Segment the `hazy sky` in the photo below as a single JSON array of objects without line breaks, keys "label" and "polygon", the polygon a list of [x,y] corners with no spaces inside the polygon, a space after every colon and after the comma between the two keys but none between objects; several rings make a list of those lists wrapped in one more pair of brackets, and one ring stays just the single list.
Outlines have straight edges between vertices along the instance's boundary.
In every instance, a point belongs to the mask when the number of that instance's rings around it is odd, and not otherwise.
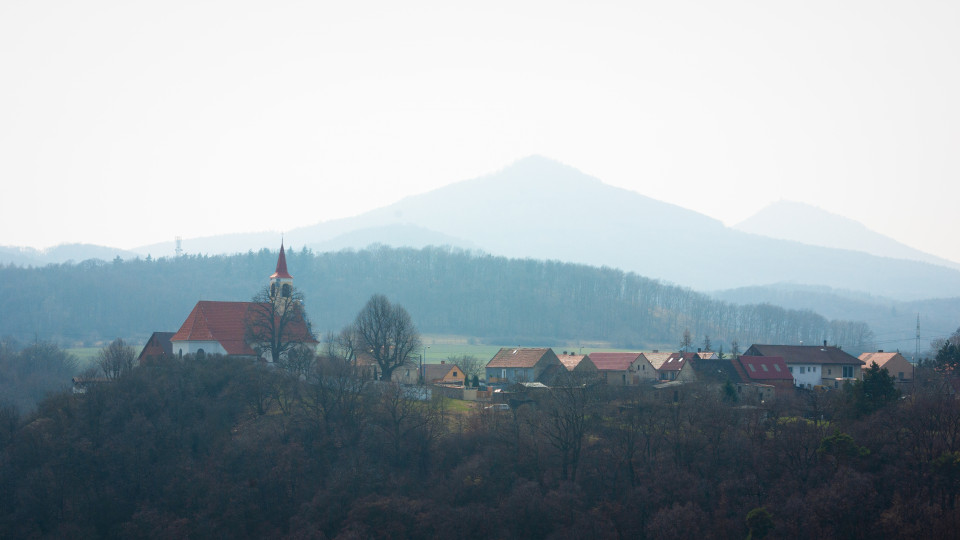
[{"label": "hazy sky", "polygon": [[50,1],[6,0],[0,3],[0,244],[43,247],[65,242],[86,242],[127,248],[159,241],[231,232],[285,229],[351,215],[448,184],[495,171],[531,153],[556,159],[604,181],[735,224],[779,198],[807,202],[854,220],[920,249],[960,262],[960,160],[960,32],[960,3],[945,1],[524,2],[436,2]]}]

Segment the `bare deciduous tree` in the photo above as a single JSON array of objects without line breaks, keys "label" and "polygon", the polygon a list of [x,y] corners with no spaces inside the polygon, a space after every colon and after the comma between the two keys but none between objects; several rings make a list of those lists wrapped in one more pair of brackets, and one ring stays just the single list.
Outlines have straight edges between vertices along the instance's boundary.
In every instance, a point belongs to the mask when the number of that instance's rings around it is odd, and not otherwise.
[{"label": "bare deciduous tree", "polygon": [[389,380],[393,371],[399,367],[410,363],[412,353],[421,348],[421,341],[417,330],[409,314],[402,306],[391,304],[386,296],[378,294],[371,297],[350,328],[353,336],[364,348],[379,366],[384,380]]},{"label": "bare deciduous tree", "polygon": [[287,353],[299,347],[316,344],[310,330],[310,325],[303,307],[303,294],[294,288],[288,296],[278,299],[273,298],[269,287],[265,287],[254,296],[245,321],[246,329],[245,339],[260,356],[269,355],[273,363],[280,364]]},{"label": "bare deciduous tree", "polygon": [[465,380],[474,376],[479,376],[483,370],[485,365],[483,361],[474,356],[463,354],[461,355],[452,355],[447,357],[447,362],[456,366],[465,374]]},{"label": "bare deciduous tree", "polygon": [[129,372],[133,368],[136,358],[136,354],[133,348],[129,346],[121,339],[117,338],[106,347],[100,350],[97,355],[96,364],[105,377],[112,380],[118,379]]}]

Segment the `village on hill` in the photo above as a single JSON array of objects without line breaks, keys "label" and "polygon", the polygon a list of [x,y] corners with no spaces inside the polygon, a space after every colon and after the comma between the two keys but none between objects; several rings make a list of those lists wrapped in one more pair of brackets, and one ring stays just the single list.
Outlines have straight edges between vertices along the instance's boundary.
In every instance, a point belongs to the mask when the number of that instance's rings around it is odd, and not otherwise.
[{"label": "village on hill", "polygon": [[[863,379],[865,369],[873,364],[889,373],[898,389],[906,389],[914,381],[913,365],[898,352],[876,351],[855,357],[825,341],[815,345],[753,344],[741,354],[737,349],[728,354],[707,350],[570,353],[558,353],[551,348],[517,347],[502,348],[484,365],[460,366],[442,359],[439,364],[423,363],[423,357],[410,343],[351,344],[345,355],[360,378],[422,388],[408,395],[427,400],[434,391],[451,398],[502,405],[536,403],[536,396],[554,387],[595,384],[618,389],[618,395],[631,388],[653,389],[669,401],[678,401],[684,385],[733,388],[738,399],[746,403],[761,403],[806,391],[827,392]],[[254,302],[199,301],[176,332],[154,332],[137,357],[138,364],[148,365],[176,357],[202,359],[209,355],[261,361],[272,367],[287,363],[288,356],[308,351],[319,362],[328,361],[311,331],[300,301],[294,298],[293,276],[288,271],[284,246],[280,247],[275,272],[269,276],[269,287]],[[371,347],[388,348],[406,347],[402,356],[394,356],[387,362]],[[76,377],[77,391],[92,380]]]}]

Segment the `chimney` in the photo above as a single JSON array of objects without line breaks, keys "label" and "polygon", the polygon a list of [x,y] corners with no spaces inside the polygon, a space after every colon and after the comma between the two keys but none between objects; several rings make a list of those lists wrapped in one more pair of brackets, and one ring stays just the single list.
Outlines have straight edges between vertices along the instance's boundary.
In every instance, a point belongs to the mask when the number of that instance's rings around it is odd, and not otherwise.
[{"label": "chimney", "polygon": [[652,353],[656,353],[660,352],[656,349],[652,350]]},{"label": "chimney", "polygon": [[697,352],[700,353],[702,352],[700,347],[699,349],[698,347]]},{"label": "chimney", "polygon": [[440,364],[441,362],[441,364],[445,364],[445,360],[441,360]]}]

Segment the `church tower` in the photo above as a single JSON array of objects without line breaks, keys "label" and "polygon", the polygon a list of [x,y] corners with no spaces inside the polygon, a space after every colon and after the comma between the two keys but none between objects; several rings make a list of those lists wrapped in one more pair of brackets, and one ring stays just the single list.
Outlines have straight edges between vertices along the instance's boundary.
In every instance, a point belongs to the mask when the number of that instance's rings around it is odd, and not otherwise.
[{"label": "church tower", "polygon": [[275,271],[270,277],[270,294],[271,300],[277,307],[278,312],[283,313],[291,300],[293,289],[293,277],[288,273],[283,243],[282,242]]}]

